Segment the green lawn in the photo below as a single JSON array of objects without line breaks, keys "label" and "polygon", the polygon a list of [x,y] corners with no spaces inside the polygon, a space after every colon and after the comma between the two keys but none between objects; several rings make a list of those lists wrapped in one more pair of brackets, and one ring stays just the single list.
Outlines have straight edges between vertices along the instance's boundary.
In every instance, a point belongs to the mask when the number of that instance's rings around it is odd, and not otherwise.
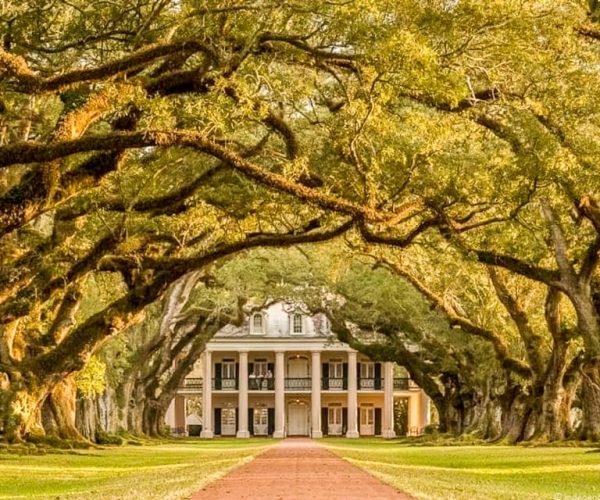
[{"label": "green lawn", "polygon": [[335,453],[399,489],[420,498],[467,499],[536,499],[540,498],[571,499],[585,499],[600,498],[600,453],[589,448],[573,448],[561,447],[533,448],[498,446],[408,446],[400,442],[371,439],[348,440],[326,439],[322,442]]},{"label": "green lawn", "polygon": [[262,439],[239,440],[231,439],[219,439],[210,441],[190,440],[172,441],[156,445],[116,447],[99,450],[79,451],[69,454],[25,455],[0,454],[0,498],[47,498],[108,499],[112,498],[159,499],[181,499],[199,489],[204,485],[273,445],[277,441]]},{"label": "green lawn", "polygon": [[[320,441],[336,453],[398,488],[419,498],[468,499],[527,499],[531,498],[582,499],[600,498],[600,453],[588,448],[534,448],[495,446],[408,446],[405,442],[374,439],[347,440],[343,439],[325,439]],[[234,439],[217,439],[209,441],[180,440],[142,446],[127,446],[76,452],[67,454],[27,455],[0,454],[0,499],[13,498],[176,499],[185,498],[205,484],[255,456],[278,441],[262,439],[238,440]]]}]

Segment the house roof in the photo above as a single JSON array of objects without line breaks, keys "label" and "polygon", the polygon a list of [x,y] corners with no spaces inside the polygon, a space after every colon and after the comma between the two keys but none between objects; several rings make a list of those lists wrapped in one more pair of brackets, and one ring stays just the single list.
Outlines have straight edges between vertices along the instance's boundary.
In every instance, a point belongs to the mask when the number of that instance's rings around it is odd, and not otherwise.
[{"label": "house roof", "polygon": [[229,324],[219,330],[214,336],[217,338],[280,338],[284,337],[301,338],[327,338],[331,336],[331,332],[325,332],[315,328],[315,333],[307,334],[292,335],[288,332],[268,330],[263,334],[251,334],[249,328],[249,323],[245,322],[242,326],[238,326]]},{"label": "house roof", "polygon": [[[321,338],[325,339],[331,336],[328,322],[325,315],[321,313],[312,315],[301,305],[297,307],[281,301],[270,305],[262,311],[253,313],[245,317],[244,322],[240,325],[236,325],[230,324],[220,329],[214,337],[219,338],[293,338],[299,339],[306,338]],[[290,333],[290,314],[302,314],[304,323],[304,332],[301,334],[294,334]],[[263,327],[264,333],[251,333],[250,327],[252,319],[255,314],[261,314],[263,318]]]}]

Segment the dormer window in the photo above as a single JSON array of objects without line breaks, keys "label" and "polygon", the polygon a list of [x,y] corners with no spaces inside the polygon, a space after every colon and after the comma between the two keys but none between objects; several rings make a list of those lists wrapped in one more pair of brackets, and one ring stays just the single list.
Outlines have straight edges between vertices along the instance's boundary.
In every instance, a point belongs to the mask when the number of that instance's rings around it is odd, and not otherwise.
[{"label": "dormer window", "polygon": [[264,332],[264,319],[262,314],[258,313],[252,315],[251,322],[251,333],[254,334],[263,334]]},{"label": "dormer window", "polygon": [[296,313],[292,315],[292,333],[295,334],[302,334],[303,332],[303,318],[301,314]]}]

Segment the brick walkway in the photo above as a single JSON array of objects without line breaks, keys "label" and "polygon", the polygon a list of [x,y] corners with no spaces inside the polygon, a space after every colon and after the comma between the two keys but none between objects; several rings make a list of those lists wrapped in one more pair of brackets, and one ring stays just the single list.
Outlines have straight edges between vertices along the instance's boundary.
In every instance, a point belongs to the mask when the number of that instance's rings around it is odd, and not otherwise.
[{"label": "brick walkway", "polygon": [[220,479],[210,484],[193,496],[191,500],[254,499],[392,499],[412,499],[409,495],[398,492],[393,488],[381,482],[373,476],[338,457],[324,447],[311,440],[294,438],[286,440]]}]

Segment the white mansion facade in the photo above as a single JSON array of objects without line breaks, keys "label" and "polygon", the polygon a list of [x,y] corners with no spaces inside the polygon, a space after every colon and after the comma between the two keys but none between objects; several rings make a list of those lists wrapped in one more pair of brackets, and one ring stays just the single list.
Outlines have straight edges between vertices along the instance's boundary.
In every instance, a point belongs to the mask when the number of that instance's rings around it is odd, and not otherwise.
[{"label": "white mansion facade", "polygon": [[[370,436],[395,437],[394,418],[394,398],[408,398],[408,435],[418,435],[429,422],[429,399],[422,390],[407,378],[395,378],[393,362],[374,362],[333,337],[327,318],[322,314],[311,315],[295,306],[280,301],[249,317],[242,327],[230,325],[220,330],[208,344],[201,358],[178,391],[166,415],[166,423],[179,433],[188,433],[195,424],[202,425],[201,437],[211,438],[215,435],[245,437],[262,435],[275,437],[296,436],[344,436],[349,437]],[[202,398],[202,416],[186,415],[186,398]]]}]

